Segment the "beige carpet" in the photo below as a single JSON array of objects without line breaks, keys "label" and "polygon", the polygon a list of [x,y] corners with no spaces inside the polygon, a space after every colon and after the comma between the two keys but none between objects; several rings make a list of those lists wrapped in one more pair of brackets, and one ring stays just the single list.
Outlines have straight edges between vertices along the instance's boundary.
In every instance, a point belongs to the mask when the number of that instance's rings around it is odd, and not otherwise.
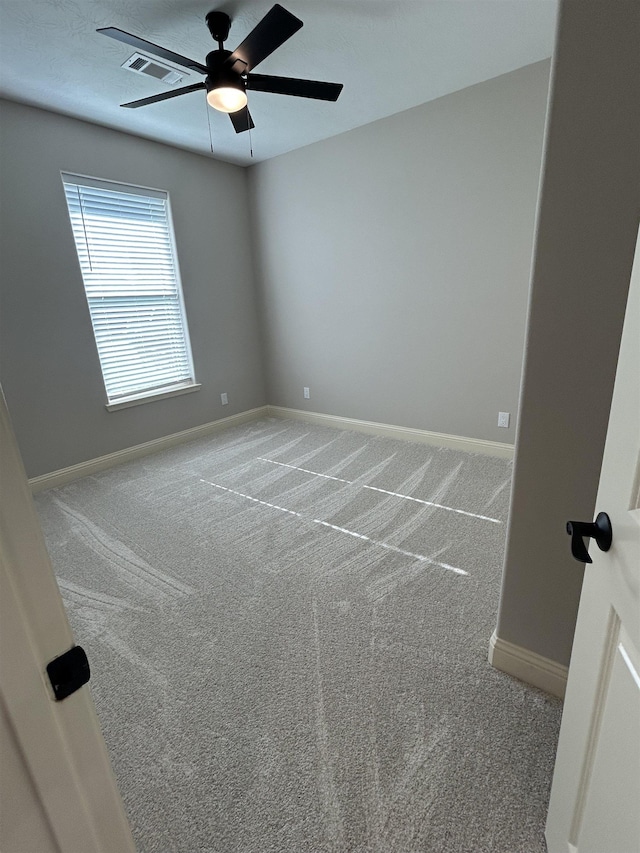
[{"label": "beige carpet", "polygon": [[37,505],[76,638],[90,655],[93,694],[140,853],[424,853],[542,853],[544,822],[561,709],[559,702],[492,669],[486,660],[489,637],[495,628],[511,469],[503,460],[278,420],[262,420],[37,495]]}]

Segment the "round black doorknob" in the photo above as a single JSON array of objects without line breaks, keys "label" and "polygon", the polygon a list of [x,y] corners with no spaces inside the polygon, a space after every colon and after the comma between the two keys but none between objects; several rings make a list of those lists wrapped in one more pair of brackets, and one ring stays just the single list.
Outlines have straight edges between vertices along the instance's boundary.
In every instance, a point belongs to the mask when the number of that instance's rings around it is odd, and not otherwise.
[{"label": "round black doorknob", "polygon": [[601,511],[597,516],[595,522],[568,521],[566,525],[567,532],[571,537],[571,552],[575,559],[584,563],[592,563],[583,538],[593,538],[601,551],[608,551],[612,543],[612,527],[610,519],[607,513]]}]

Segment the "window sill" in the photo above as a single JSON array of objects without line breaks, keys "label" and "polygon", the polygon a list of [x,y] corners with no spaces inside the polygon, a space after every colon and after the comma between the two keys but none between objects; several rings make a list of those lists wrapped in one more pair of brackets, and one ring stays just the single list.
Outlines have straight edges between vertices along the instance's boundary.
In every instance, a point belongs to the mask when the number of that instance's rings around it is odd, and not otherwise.
[{"label": "window sill", "polygon": [[181,385],[165,391],[148,393],[125,398],[120,401],[106,404],[105,408],[110,412],[147,403],[189,393],[200,390],[202,384],[198,383],[188,383],[190,384]]}]

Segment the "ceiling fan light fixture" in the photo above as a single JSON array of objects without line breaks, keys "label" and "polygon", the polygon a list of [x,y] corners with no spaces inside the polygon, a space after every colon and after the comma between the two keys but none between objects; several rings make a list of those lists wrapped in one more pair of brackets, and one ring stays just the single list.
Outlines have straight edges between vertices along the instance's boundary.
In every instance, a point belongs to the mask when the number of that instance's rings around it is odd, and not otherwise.
[{"label": "ceiling fan light fixture", "polygon": [[224,85],[209,89],[207,95],[207,101],[211,107],[225,113],[233,113],[243,108],[247,105],[247,97],[243,87],[230,85]]},{"label": "ceiling fan light fixture", "polygon": [[205,76],[204,80],[174,90],[135,100],[121,105],[127,108],[141,107],[193,92],[205,90],[208,104],[213,108],[229,115],[235,132],[240,133],[251,130],[255,126],[247,106],[247,90],[329,101],[336,101],[343,87],[335,83],[252,73],[254,68],[269,56],[303,26],[303,22],[276,2],[233,52],[226,49],[224,43],[229,33],[231,20],[228,14],[219,10],[213,10],[207,14],[205,19],[211,35],[218,45],[217,49],[208,53],[204,64],[114,27],[98,28],[98,32],[164,60]]}]

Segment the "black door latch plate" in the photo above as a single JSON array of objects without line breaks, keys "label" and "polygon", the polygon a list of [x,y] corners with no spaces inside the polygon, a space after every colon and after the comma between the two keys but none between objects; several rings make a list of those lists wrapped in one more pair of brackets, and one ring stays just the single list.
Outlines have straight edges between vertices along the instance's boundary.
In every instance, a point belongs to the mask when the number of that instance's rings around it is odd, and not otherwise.
[{"label": "black door latch plate", "polygon": [[90,668],[87,656],[82,647],[74,646],[62,655],[56,658],[47,665],[46,669],[57,701],[64,699],[88,682],[90,678]]}]

